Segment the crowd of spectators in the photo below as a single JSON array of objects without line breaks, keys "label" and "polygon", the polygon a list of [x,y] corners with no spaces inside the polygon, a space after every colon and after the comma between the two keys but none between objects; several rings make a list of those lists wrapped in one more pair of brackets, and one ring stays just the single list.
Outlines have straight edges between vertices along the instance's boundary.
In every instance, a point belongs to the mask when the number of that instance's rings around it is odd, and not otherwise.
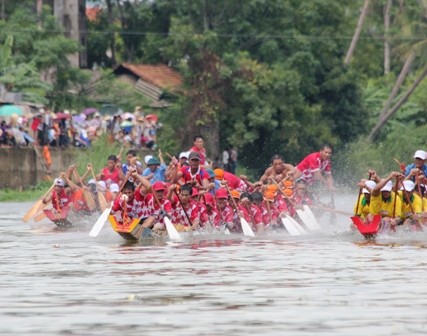
[{"label": "crowd of spectators", "polygon": [[72,111],[63,111],[55,113],[47,109],[40,109],[36,114],[23,116],[14,115],[0,118],[0,147],[23,147],[35,142],[41,146],[64,148],[71,146],[78,147],[90,147],[92,142],[103,133],[107,133],[109,140],[121,143],[128,147],[139,149],[156,149],[156,134],[161,125],[156,114],[145,115],[139,106],[132,113],[119,111],[114,115],[102,115],[94,108],[87,108],[79,113]]}]

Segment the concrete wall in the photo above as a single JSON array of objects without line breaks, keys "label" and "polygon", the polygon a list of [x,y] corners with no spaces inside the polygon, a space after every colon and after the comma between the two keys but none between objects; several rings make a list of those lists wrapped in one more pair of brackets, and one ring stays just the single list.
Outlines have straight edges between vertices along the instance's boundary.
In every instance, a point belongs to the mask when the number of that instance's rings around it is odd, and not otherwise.
[{"label": "concrete wall", "polygon": [[[45,178],[44,172],[35,152],[32,148],[0,148],[0,189],[8,188],[16,190],[23,190],[35,185]],[[74,154],[73,149],[63,150],[52,148],[50,150],[52,159],[51,176],[53,178],[58,177],[61,171],[65,171],[68,166],[75,163]]]}]

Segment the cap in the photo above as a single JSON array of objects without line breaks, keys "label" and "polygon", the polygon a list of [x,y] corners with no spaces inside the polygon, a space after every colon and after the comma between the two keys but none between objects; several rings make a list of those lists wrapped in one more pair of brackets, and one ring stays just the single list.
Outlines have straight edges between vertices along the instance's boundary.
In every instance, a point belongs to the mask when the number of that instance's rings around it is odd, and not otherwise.
[{"label": "cap", "polygon": [[144,162],[147,164],[150,159],[154,157],[151,155],[147,155],[146,157],[145,155]]},{"label": "cap", "polygon": [[293,195],[293,190],[289,188],[287,188],[283,190],[283,193],[288,197],[292,197]]},{"label": "cap", "polygon": [[[376,182],[371,180],[369,180],[365,182],[365,185],[371,189],[375,188],[376,184]],[[365,193],[370,194],[370,191],[368,189],[364,188],[362,189],[362,193]]]},{"label": "cap", "polygon": [[228,194],[226,189],[223,188],[219,188],[216,192],[217,198],[220,199],[226,199],[228,198]]},{"label": "cap", "polygon": [[275,193],[271,191],[267,190],[264,193],[264,197],[269,201],[274,201],[275,197]]},{"label": "cap", "polygon": [[95,179],[90,179],[87,184],[90,185],[91,184],[95,184],[96,186],[97,183]]},{"label": "cap", "polygon": [[105,190],[106,189],[106,185],[105,181],[98,181],[97,184],[102,190]]},{"label": "cap", "polygon": [[211,168],[207,168],[206,171],[208,172],[209,176],[209,178],[215,178],[215,174],[213,170]]},{"label": "cap", "polygon": [[200,155],[196,152],[190,152],[188,159],[191,160],[196,159],[200,161]]},{"label": "cap", "polygon": [[54,185],[57,186],[64,187],[65,185],[65,184],[64,180],[60,178],[56,178],[54,181]]},{"label": "cap", "polygon": [[284,187],[287,188],[293,188],[294,184],[293,181],[287,180],[285,180],[282,182]]},{"label": "cap", "polygon": [[156,182],[152,185],[152,189],[155,191],[159,191],[167,189],[166,188],[166,186],[164,182],[158,181]]},{"label": "cap", "polygon": [[219,180],[222,180],[224,176],[224,170],[219,168],[218,168],[214,170],[215,178]]},{"label": "cap", "polygon": [[380,191],[390,191],[388,192],[392,191],[393,184],[392,181],[388,181],[385,185],[386,186],[382,187]]},{"label": "cap", "polygon": [[160,163],[159,159],[158,159],[154,157],[153,157],[148,160],[149,161],[145,163],[148,165],[160,165]]},{"label": "cap", "polygon": [[414,155],[414,159],[417,158],[424,160],[426,160],[426,152],[422,150],[417,150]]},{"label": "cap", "polygon": [[186,158],[187,160],[189,156],[189,152],[181,152],[179,155],[179,159]]},{"label": "cap", "polygon": [[110,192],[118,192],[120,191],[119,186],[118,184],[114,183],[112,184],[111,184],[109,188]]},{"label": "cap", "polygon": [[266,186],[266,191],[274,193],[277,192],[277,188],[278,189],[276,185],[272,184],[270,184]]},{"label": "cap", "polygon": [[409,180],[405,180],[404,182],[403,180],[403,187],[400,189],[403,190],[403,189],[408,192],[409,192],[413,191],[415,187],[415,183],[413,181]]},{"label": "cap", "polygon": [[204,195],[204,203],[205,201],[206,205],[210,205],[213,206],[214,204],[214,198],[212,194],[210,193],[208,193]]},{"label": "cap", "polygon": [[230,193],[233,198],[241,199],[240,198],[240,192],[239,192],[236,190],[231,190]]}]

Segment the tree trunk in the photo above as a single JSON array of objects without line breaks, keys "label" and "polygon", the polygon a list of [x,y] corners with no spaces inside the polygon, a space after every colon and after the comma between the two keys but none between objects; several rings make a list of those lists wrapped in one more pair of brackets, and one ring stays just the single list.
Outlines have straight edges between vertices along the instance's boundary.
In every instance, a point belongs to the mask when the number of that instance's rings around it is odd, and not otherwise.
[{"label": "tree trunk", "polygon": [[359,38],[363,25],[364,22],[368,13],[369,6],[370,2],[370,0],[365,0],[363,8],[358,21],[356,29],[353,36],[352,41],[348,50],[347,54],[345,58],[344,64],[348,65],[349,64],[353,54]]},{"label": "tree trunk", "polygon": [[42,12],[43,0],[37,0],[36,9],[37,14],[38,28],[41,28],[42,26]]},{"label": "tree trunk", "polygon": [[400,99],[388,112],[388,113],[381,118],[379,120],[372,130],[368,138],[371,142],[377,136],[380,130],[386,123],[399,109],[409,98],[418,86],[424,79],[427,75],[427,67],[426,67],[421,74],[414,82],[411,86]]},{"label": "tree trunk", "polygon": [[[114,31],[111,35],[110,45],[111,55],[111,60],[113,65],[116,65],[116,61],[115,42],[115,36]],[[111,0],[106,0],[107,7],[108,13],[108,20],[109,26],[112,30],[113,24],[113,10]]]},{"label": "tree trunk", "polygon": [[0,18],[1,20],[5,20],[5,0],[1,0],[1,9]]},{"label": "tree trunk", "polygon": [[386,75],[391,72],[390,71],[390,45],[389,40],[390,20],[390,12],[392,5],[392,0],[387,0],[385,7],[384,14],[384,74]]},{"label": "tree trunk", "polygon": [[403,82],[407,75],[410,69],[411,64],[412,64],[415,59],[415,52],[411,51],[411,52],[405,62],[392,90],[387,100],[384,105],[379,117],[380,119],[388,113],[388,110],[393,100],[397,95]]}]

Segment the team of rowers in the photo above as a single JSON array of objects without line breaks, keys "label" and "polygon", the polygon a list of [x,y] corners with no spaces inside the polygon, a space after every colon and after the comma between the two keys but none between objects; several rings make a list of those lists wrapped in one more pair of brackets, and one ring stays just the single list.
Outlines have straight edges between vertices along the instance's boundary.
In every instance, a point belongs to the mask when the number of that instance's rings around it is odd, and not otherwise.
[{"label": "team of rowers", "polygon": [[354,209],[355,215],[359,217],[364,223],[371,223],[376,215],[381,221],[379,231],[395,231],[398,226],[412,230],[422,230],[423,226],[427,224],[427,210],[426,187],[427,165],[425,164],[427,157],[426,151],[421,150],[417,150],[414,155],[414,162],[408,165],[400,164],[400,171],[391,172],[386,178],[380,178],[374,170],[368,170],[369,179],[361,179],[358,185],[360,189],[359,196]]},{"label": "team of rowers", "polygon": [[[232,232],[241,232],[239,218],[244,218],[256,234],[270,228],[278,228],[284,226],[280,220],[284,216],[296,216],[296,210],[305,204],[310,205],[314,202],[313,196],[307,189],[315,183],[322,183],[332,191],[333,187],[330,158],[333,148],[329,145],[323,145],[320,151],[310,154],[295,167],[286,163],[280,155],[274,155],[270,165],[258,181],[252,182],[245,176],[237,176],[220,168],[215,168],[208,164],[199,138],[195,138],[195,146],[188,152],[183,152],[177,157],[169,155],[170,163],[166,166],[160,149],[157,157],[145,158],[145,170],[134,149],[126,152],[126,161],[122,162],[121,158],[114,155],[108,157],[106,166],[97,175],[93,171],[93,166],[89,164],[85,173],[80,177],[75,166],[71,166],[55,180],[52,192],[43,199],[44,204],[52,203],[53,211],[61,212],[65,207],[75,212],[86,214],[111,208],[111,214],[121,223],[125,224],[137,218],[141,227],[142,236],[149,236],[153,230],[158,233],[165,232],[165,215],[174,224],[178,231],[195,230],[208,227],[227,228]],[[92,178],[86,183],[84,182],[92,172]]]}]

